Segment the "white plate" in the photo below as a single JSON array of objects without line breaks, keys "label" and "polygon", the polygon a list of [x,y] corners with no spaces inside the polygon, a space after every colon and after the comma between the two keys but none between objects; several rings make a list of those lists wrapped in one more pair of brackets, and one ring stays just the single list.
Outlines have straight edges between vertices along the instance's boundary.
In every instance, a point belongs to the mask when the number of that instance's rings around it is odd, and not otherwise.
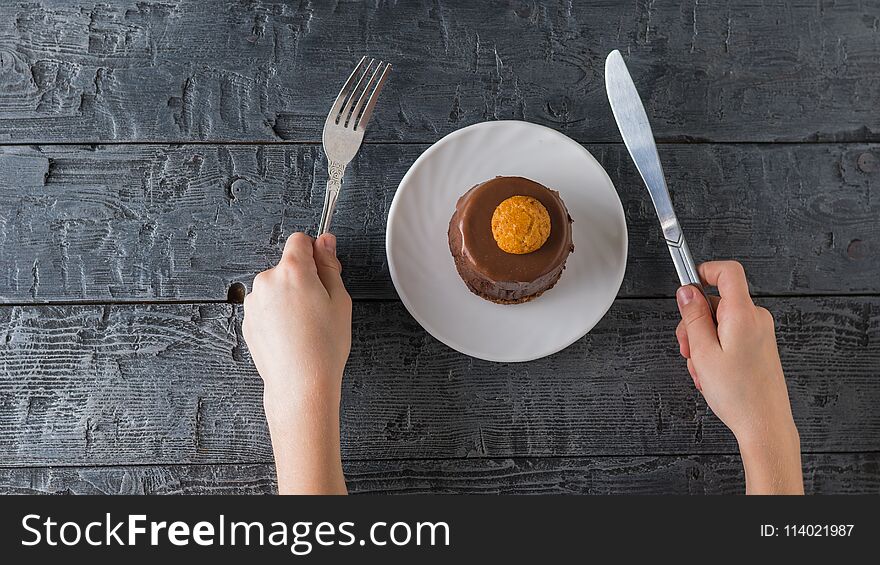
[{"label": "white plate", "polygon": [[[591,154],[575,141],[549,128],[520,121],[494,121],[473,125],[449,134],[427,149],[413,164],[400,183],[389,210],[386,247],[392,281],[409,313],[436,339],[465,354],[490,361],[517,362],[539,359],[565,348],[589,332],[609,309],[620,287],[624,275],[627,252],[627,230],[622,206],[609,176]],[[500,175],[526,177],[559,191],[574,221],[572,228],[575,248],[557,285],[535,300],[520,305],[498,305],[472,295],[458,275],[447,242],[447,228],[458,198],[474,185]]]}]

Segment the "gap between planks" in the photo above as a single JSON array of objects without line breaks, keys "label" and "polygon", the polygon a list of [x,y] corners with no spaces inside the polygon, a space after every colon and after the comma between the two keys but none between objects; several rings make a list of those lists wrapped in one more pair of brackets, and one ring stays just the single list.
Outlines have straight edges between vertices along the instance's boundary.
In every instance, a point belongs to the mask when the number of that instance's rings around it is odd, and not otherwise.
[{"label": "gap between planks", "polygon": [[[535,455],[434,457],[342,458],[343,463],[386,462],[406,462],[415,461],[422,462],[522,460],[550,460],[648,458],[718,457],[739,456],[739,451],[698,453],[678,452],[647,454],[601,454],[579,455]],[[198,462],[176,463],[155,462],[149,463],[94,463],[50,465],[32,465],[18,466],[0,465],[0,470],[41,469],[117,468],[152,467],[217,467],[251,465],[274,465],[274,460],[250,460],[231,462]],[[863,455],[880,454],[880,450],[850,451],[836,451],[818,450],[816,451],[802,451],[801,456],[848,455]]]},{"label": "gap between planks", "polygon": [[[221,304],[238,305],[242,304],[224,299],[194,299],[178,300],[170,299],[168,300],[122,300],[118,301],[96,300],[67,301],[25,302],[0,302],[0,308],[7,307],[41,307],[78,306],[124,306],[155,305],[159,306],[170,305],[188,305]],[[752,294],[752,298],[763,299],[805,299],[842,298],[867,299],[880,297],[880,293],[828,293],[806,294],[800,293],[798,294]],[[653,300],[674,300],[674,296],[662,295],[640,295],[640,296],[615,297],[615,302],[619,301],[623,302]],[[355,298],[354,303],[397,303],[401,301],[396,298]]]},{"label": "gap between planks", "polygon": [[[134,140],[124,141],[100,140],[62,141],[12,142],[0,142],[0,147],[17,147],[88,146],[92,145],[109,146],[129,146],[148,145],[181,146],[287,146],[295,145],[322,146],[323,142],[314,140],[268,140],[264,141],[232,140],[169,140]],[[817,146],[876,145],[880,142],[867,140],[821,141],[787,140],[773,141],[759,140],[755,141],[733,140],[672,139],[655,139],[656,145],[689,145],[778,146]],[[430,141],[406,141],[386,140],[364,141],[362,145],[431,146],[443,137]],[[623,141],[582,141],[574,139],[578,144],[596,146],[623,146]]]}]

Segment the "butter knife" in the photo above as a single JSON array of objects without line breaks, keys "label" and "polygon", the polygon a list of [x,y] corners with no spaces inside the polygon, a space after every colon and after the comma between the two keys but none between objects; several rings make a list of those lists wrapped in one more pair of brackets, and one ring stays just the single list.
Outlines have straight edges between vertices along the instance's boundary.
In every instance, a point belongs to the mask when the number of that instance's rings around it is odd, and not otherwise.
[{"label": "butter knife", "polygon": [[667,187],[652,131],[643,105],[619,50],[614,50],[608,55],[605,65],[606,90],[613,113],[624,142],[638,170],[646,185],[657,213],[665,239],[678,275],[681,285],[693,285],[706,295],[680,225],[674,211]]}]

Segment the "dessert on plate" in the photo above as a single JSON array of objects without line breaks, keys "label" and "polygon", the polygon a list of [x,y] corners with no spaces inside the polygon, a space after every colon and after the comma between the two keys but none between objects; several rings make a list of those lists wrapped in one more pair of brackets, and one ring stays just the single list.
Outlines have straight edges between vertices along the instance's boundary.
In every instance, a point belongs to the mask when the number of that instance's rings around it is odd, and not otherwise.
[{"label": "dessert on plate", "polygon": [[487,300],[501,304],[517,304],[533,300],[554,286],[560,278],[569,254],[574,250],[571,228],[572,220],[558,192],[526,178],[500,176],[474,186],[459,199],[449,224],[448,242],[458,273],[471,292]]}]

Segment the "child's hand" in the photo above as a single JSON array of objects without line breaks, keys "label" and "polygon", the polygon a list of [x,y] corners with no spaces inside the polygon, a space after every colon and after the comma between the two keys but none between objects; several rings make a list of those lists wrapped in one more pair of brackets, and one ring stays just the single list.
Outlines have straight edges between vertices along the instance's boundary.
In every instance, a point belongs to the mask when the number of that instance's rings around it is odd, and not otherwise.
[{"label": "child's hand", "polygon": [[327,233],[314,242],[305,234],[295,233],[288,239],[278,265],[257,275],[253,283],[253,290],[244,300],[243,334],[257,369],[264,381],[264,404],[272,438],[278,472],[279,492],[344,492],[339,449],[339,411],[342,375],[351,346],[351,300],[341,280],[341,266],[335,254],[336,237]]},{"label": "child's hand", "polygon": [[677,291],[677,299],[683,319],[676,331],[681,353],[687,360],[687,366],[695,385],[713,411],[733,432],[739,444],[746,473],[747,493],[803,493],[798,433],[793,420],[786,386],[777,348],[772,315],[765,309],[752,304],[743,267],[733,260],[703,263],[698,270],[707,284],[717,287],[721,298],[711,297],[716,306],[717,329],[707,302],[696,287],[684,286]]},{"label": "child's hand", "polygon": [[265,383],[266,388],[282,401],[287,397],[319,389],[339,396],[343,370],[349,354],[351,339],[351,300],[341,280],[341,265],[335,254],[336,239],[331,233],[314,240],[302,233],[294,233],[288,239],[279,262],[275,267],[260,273],[254,278],[252,291],[244,300],[243,333],[257,368]]}]

